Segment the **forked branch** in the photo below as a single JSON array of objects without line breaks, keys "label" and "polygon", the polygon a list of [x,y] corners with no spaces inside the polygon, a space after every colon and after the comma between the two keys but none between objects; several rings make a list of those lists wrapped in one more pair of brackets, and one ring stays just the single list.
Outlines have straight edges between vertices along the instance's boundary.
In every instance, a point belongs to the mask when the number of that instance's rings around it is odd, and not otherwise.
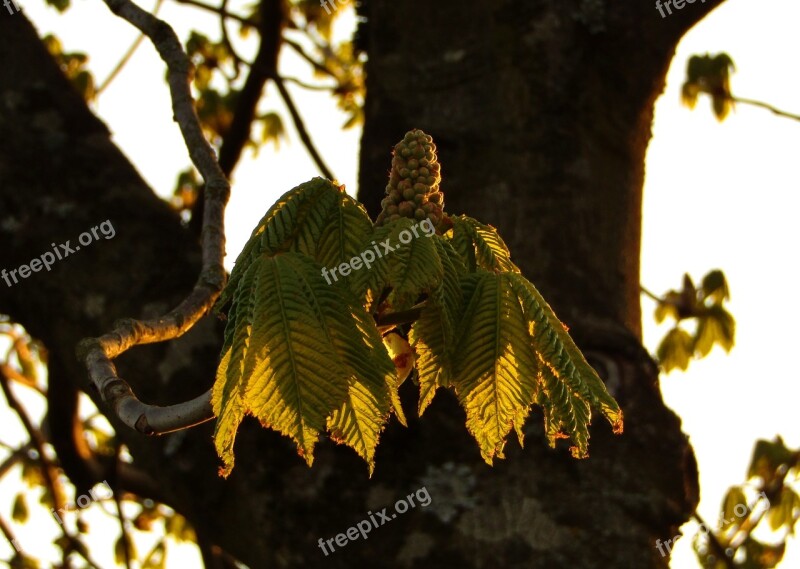
[{"label": "forked branch", "polygon": [[226,274],[223,264],[225,239],[224,234],[224,210],[230,194],[230,185],[219,165],[215,153],[203,134],[189,87],[193,68],[174,31],[168,24],[142,9],[129,0],[104,0],[113,13],[129,22],[150,39],[168,68],[167,78],[172,101],[174,120],[178,123],[192,161],[205,181],[204,207],[201,237],[202,249],[202,267],[198,280],[189,295],[174,309],[160,318],[142,321],[129,319],[116,323],[113,330],[98,338],[87,338],[80,342],[77,351],[79,359],[86,365],[90,379],[104,400],[125,424],[145,434],[161,434],[189,427],[213,418],[209,391],[189,401],[166,407],[152,406],[139,401],[127,382],[119,377],[112,360],[135,345],[165,341],[179,337],[191,328],[212,306],[226,282]]}]

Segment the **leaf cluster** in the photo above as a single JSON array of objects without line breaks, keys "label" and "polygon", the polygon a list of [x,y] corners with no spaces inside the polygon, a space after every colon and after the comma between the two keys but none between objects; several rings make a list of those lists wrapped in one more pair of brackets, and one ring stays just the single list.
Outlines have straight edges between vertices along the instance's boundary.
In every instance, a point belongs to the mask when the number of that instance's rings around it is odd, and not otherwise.
[{"label": "leaf cluster", "polygon": [[[732,349],[735,339],[735,320],[723,304],[730,298],[727,281],[722,270],[713,270],[703,277],[701,285],[697,288],[688,273],[684,275],[682,290],[671,290],[658,300],[655,310],[655,318],[658,324],[670,318],[674,323],[672,329],[665,335],[657,349],[657,358],[664,371],[669,372],[674,369],[687,370],[691,359],[700,359],[708,355],[714,346],[718,345],[728,352]],[[686,330],[681,324],[692,321],[695,325],[693,334]]]},{"label": "leaf cluster", "polygon": [[733,99],[730,88],[730,73],[736,69],[734,63],[729,55],[723,52],[713,56],[706,54],[702,56],[695,55],[690,58],[687,65],[686,79],[681,88],[681,99],[684,105],[692,109],[694,108],[699,94],[704,93],[711,97],[713,111],[717,119],[721,122],[726,118],[733,106]]},{"label": "leaf cluster", "polygon": [[310,466],[319,436],[326,430],[332,440],[353,448],[373,470],[375,446],[391,413],[405,425],[397,390],[408,372],[408,357],[389,356],[384,336],[393,331],[409,338],[409,349],[398,352],[413,353],[420,394],[417,411],[421,416],[440,387],[453,390],[467,414],[466,424],[487,464],[503,456],[503,447],[512,428],[523,443],[523,425],[534,402],[543,409],[547,437],[552,447],[560,437],[571,439],[573,456],[586,457],[592,409],[601,412],[619,432],[623,413],[542,296],[512,262],[507,247],[494,228],[467,216],[450,217],[445,234],[435,232],[432,222],[404,217],[378,226],[372,222],[361,205],[346,194],[342,186],[317,177],[285,193],[259,223],[239,256],[216,308],[229,318],[211,402],[217,419],[214,437],[217,450],[224,463],[221,473],[228,476],[234,464],[234,442],[238,426],[247,414],[291,439]]},{"label": "leaf cluster", "polygon": [[[800,512],[800,497],[798,485],[800,481],[800,450],[789,450],[778,436],[774,441],[760,440],[756,442],[748,471],[747,480],[744,484],[731,487],[724,497],[717,528],[708,534],[696,534],[693,546],[701,566],[707,569],[769,569],[777,566],[784,556],[787,538],[794,535]],[[759,532],[769,538],[756,538]]]}]

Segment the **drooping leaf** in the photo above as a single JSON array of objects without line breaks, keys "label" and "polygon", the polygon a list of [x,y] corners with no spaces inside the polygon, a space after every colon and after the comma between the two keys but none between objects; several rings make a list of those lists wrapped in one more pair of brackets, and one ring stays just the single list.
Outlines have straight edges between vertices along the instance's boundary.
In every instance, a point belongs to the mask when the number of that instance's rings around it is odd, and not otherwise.
[{"label": "drooping leaf", "polygon": [[390,401],[397,394],[394,368],[372,320],[345,285],[325,283],[321,275],[321,265],[302,253],[290,252],[272,256],[266,253],[250,265],[242,278],[230,312],[236,316],[228,321],[224,350],[212,396],[212,403],[218,419],[215,434],[217,450],[225,465],[222,474],[227,475],[233,465],[233,445],[238,424],[246,414],[252,414],[266,427],[274,429],[296,441],[299,453],[311,464],[314,446],[322,429],[330,426],[334,438],[351,446],[370,462],[379,431],[388,414]]},{"label": "drooping leaf", "polygon": [[[459,399],[467,413],[467,428],[477,440],[484,460],[490,465],[494,456],[501,458],[506,436],[513,427],[522,440],[522,425],[534,400],[543,405],[550,424],[574,441],[573,456],[587,456],[590,405],[600,410],[617,430],[621,429],[622,414],[614,400],[608,394],[602,382],[577,349],[561,323],[530,282],[517,273],[499,273],[479,272],[463,279],[462,284],[466,306],[455,356],[454,386]],[[550,444],[555,445],[555,436],[551,428]]]},{"label": "drooping leaf", "polygon": [[698,353],[701,357],[708,355],[715,344],[719,344],[725,351],[729,352],[732,348],[734,344],[735,332],[735,322],[732,316],[719,304],[714,304],[705,311],[702,315],[698,317],[698,325],[694,340],[694,351]]},{"label": "drooping leaf", "polygon": [[327,425],[332,439],[351,447],[368,463],[370,476],[374,469],[374,454],[381,430],[388,419],[390,408],[404,427],[407,423],[398,396],[399,383],[395,366],[372,319],[345,286],[341,284],[342,296],[349,299],[353,306],[352,313],[353,322],[348,322],[343,326],[330,326],[331,340],[337,348],[350,375],[347,396],[344,403],[330,418]]},{"label": "drooping leaf", "polygon": [[[541,369],[546,384],[550,372],[568,388],[567,399],[562,396],[562,400],[573,402],[567,406],[563,404],[554,406],[551,415],[554,420],[568,419],[565,423],[574,422],[574,429],[568,425],[566,433],[578,445],[572,449],[574,457],[582,457],[587,455],[587,446],[583,441],[583,432],[587,429],[590,415],[585,416],[585,421],[575,413],[580,413],[584,407],[578,400],[585,402],[588,406],[601,412],[611,425],[615,433],[621,433],[623,426],[623,414],[617,403],[609,393],[597,373],[589,364],[568,333],[565,327],[532,283],[520,275],[509,275],[517,294],[523,304],[528,324],[532,328],[533,344],[540,362],[547,365]],[[540,393],[547,395],[551,389],[544,389]],[[555,445],[555,438],[550,438],[550,444]],[[588,443],[588,429],[585,439]]]},{"label": "drooping leaf", "polygon": [[503,449],[508,434],[517,421],[524,421],[538,389],[539,368],[528,331],[528,325],[518,298],[513,293],[506,274],[478,273],[463,279],[463,289],[466,305],[464,317],[460,324],[462,332],[457,343],[454,376],[454,386],[459,399],[467,414],[467,428],[477,441],[483,458],[490,466],[494,457],[504,458]]},{"label": "drooping leaf", "polygon": [[457,332],[456,328],[462,301],[460,278],[465,275],[466,269],[461,258],[446,239],[434,235],[433,240],[444,270],[442,286],[429,296],[419,318],[412,326],[409,336],[417,357],[417,369],[419,377],[420,391],[418,413],[420,417],[434,397],[436,390],[440,387],[450,387],[453,367],[452,356]]},{"label": "drooping leaf", "polygon": [[685,371],[688,367],[694,348],[694,341],[691,335],[687,331],[677,326],[669,331],[662,340],[657,349],[657,357],[660,364],[667,373],[674,369],[678,369]]}]

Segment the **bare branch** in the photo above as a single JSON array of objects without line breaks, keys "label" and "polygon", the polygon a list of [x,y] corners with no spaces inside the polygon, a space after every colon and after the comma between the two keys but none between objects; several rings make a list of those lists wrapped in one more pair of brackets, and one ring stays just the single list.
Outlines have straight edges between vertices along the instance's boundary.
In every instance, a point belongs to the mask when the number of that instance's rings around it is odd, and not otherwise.
[{"label": "bare branch", "polygon": [[177,3],[188,5],[211,12],[218,14],[223,18],[226,18],[234,20],[245,26],[256,28],[258,27],[256,23],[249,19],[227,11],[225,7],[218,8],[198,1],[199,0],[176,0]]},{"label": "bare branch", "polygon": [[[102,83],[95,89],[95,96],[99,96],[113,81],[129,61],[144,39],[144,34],[139,34],[124,55]],[[155,16],[159,11],[163,3],[163,0],[157,0],[152,12]]]},{"label": "bare branch", "polygon": [[125,562],[126,569],[131,569],[131,557],[132,543],[126,527],[124,514],[122,510],[122,501],[118,492],[117,477],[117,469],[120,463],[120,453],[121,447],[118,443],[115,450],[115,468],[113,480],[115,487],[112,492],[113,500],[116,507],[116,513],[119,520],[124,553],[123,557]]},{"label": "bare branch", "polygon": [[318,168],[325,178],[334,181],[335,177],[326,165],[313,143],[306,129],[303,121],[281,77],[275,74],[274,81],[289,111],[302,142],[308,151]]},{"label": "bare branch", "polygon": [[313,85],[303,81],[295,77],[289,76],[281,76],[282,80],[286,82],[290,82],[295,84],[305,89],[315,91],[332,91],[336,89],[338,85]]},{"label": "bare branch", "polygon": [[138,400],[128,384],[118,376],[111,360],[135,345],[169,340],[179,337],[193,326],[213,305],[224,285],[227,277],[223,264],[225,240],[224,233],[224,210],[230,194],[229,182],[220,168],[214,151],[203,135],[189,87],[193,69],[173,29],[166,23],[127,0],[105,0],[111,11],[132,24],[150,39],[168,68],[167,78],[172,101],[174,119],[178,124],[193,163],[205,182],[203,220],[201,236],[202,267],[198,280],[190,294],[174,309],[160,318],[144,321],[126,320],[116,323],[114,330],[100,337],[81,340],[77,349],[78,358],[86,365],[90,379],[101,395],[125,424],[143,433],[158,434],[189,427],[213,418],[209,391],[188,402],[164,408],[147,405]]},{"label": "bare branch", "polygon": [[289,38],[285,37],[282,40],[297,53],[301,57],[309,63],[316,70],[326,74],[338,80],[337,74],[323,63],[316,60],[304,50],[301,44]]},{"label": "bare branch", "polygon": [[779,116],[789,118],[800,121],[800,115],[795,114],[780,110],[769,104],[759,101],[751,99],[738,97],[732,95],[728,98],[735,103],[747,104],[766,109]]},{"label": "bare branch", "polygon": [[45,453],[45,439],[40,430],[33,424],[26,411],[14,394],[9,385],[10,380],[4,373],[0,373],[0,385],[9,407],[16,413],[28,435],[33,446],[39,455],[42,473],[46,488],[51,496],[56,509],[64,508],[66,503],[65,493],[58,480],[58,470],[50,461]]}]

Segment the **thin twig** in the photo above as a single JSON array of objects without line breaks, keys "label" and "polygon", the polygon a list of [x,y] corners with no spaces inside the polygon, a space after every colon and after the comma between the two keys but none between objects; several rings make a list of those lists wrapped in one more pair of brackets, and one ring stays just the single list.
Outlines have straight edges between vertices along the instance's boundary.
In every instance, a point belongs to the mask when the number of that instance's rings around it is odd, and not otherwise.
[{"label": "thin twig", "polygon": [[[15,411],[29,436],[32,444],[39,456],[41,470],[45,486],[51,497],[56,510],[60,511],[66,509],[66,502],[64,490],[58,478],[57,468],[49,459],[45,453],[45,440],[43,435],[33,424],[24,408],[15,397],[10,387],[8,378],[0,373],[0,385],[9,407]],[[69,542],[72,547],[63,549],[63,566],[68,567],[68,557],[71,550],[78,552],[93,567],[98,567],[90,559],[85,545],[62,524],[61,529],[64,536]]]},{"label": "thin twig", "polygon": [[31,389],[46,397],[47,392],[36,384],[33,380],[22,374],[6,363],[0,363],[0,374],[4,375],[9,380],[13,381]]},{"label": "thin twig", "polygon": [[[110,84],[129,61],[142,42],[145,36],[140,33],[120,60],[104,81],[99,85],[95,91],[95,96],[99,96]],[[157,0],[152,12],[154,16],[158,13],[164,0]]]},{"label": "thin twig", "polygon": [[29,451],[34,447],[29,441],[18,449],[14,450],[5,460],[0,466],[0,480],[19,462],[26,457]]},{"label": "thin twig", "polygon": [[259,27],[254,21],[225,10],[200,2],[197,0],[174,0],[178,3],[188,5],[208,11],[219,15],[224,18],[235,20],[245,26],[255,28]]},{"label": "thin twig", "polygon": [[193,68],[174,30],[166,23],[127,0],[104,0],[112,12],[130,23],[150,38],[168,69],[167,77],[172,101],[174,119],[178,124],[193,163],[203,178],[205,184],[203,222],[201,235],[202,253],[202,267],[198,280],[190,294],[174,309],[160,318],[144,321],[129,319],[117,323],[112,331],[98,338],[88,338],[81,341],[77,349],[78,358],[86,365],[91,380],[103,399],[126,425],[146,434],[159,434],[190,427],[214,417],[210,403],[210,390],[190,401],[167,407],[148,405],[138,400],[128,383],[118,376],[112,360],[135,345],[158,342],[177,338],[190,329],[213,305],[228,278],[223,264],[225,246],[224,225],[224,210],[230,195],[230,184],[220,168],[214,151],[203,135],[189,86]]},{"label": "thin twig", "polygon": [[736,569],[733,559],[726,554],[725,549],[719,541],[714,532],[705,522],[696,510],[692,515],[702,526],[708,529],[707,536],[711,544],[712,549],[716,552],[718,559],[724,563],[727,569]]},{"label": "thin twig", "polygon": [[[226,175],[231,175],[242,154],[243,150],[250,139],[252,124],[267,81],[277,74],[278,59],[282,42],[282,31],[284,23],[284,9],[283,0],[263,0],[259,6],[261,22],[259,29],[260,36],[258,49],[245,82],[238,94],[231,123],[224,135],[219,154],[219,166]],[[196,206],[203,207],[203,203]]]},{"label": "thin twig", "polygon": [[776,115],[800,121],[800,115],[795,114],[780,110],[767,103],[751,99],[738,97],[732,95],[727,98],[736,103],[748,104],[768,110]]},{"label": "thin twig", "polygon": [[316,70],[326,74],[338,80],[337,74],[323,63],[319,62],[309,55],[299,43],[291,39],[284,36],[283,41],[312,66]]},{"label": "thin twig", "polygon": [[663,299],[659,297],[650,291],[642,285],[640,285],[640,289],[642,293],[649,297],[653,300],[659,303],[663,302]]},{"label": "thin twig", "polygon": [[332,91],[337,88],[337,85],[314,85],[304,82],[299,79],[295,77],[287,76],[283,76],[282,80],[286,82],[290,82],[295,84],[305,89],[315,91]]},{"label": "thin twig", "polygon": [[115,455],[115,463],[113,482],[115,487],[112,490],[113,500],[116,506],[116,510],[120,525],[121,531],[121,537],[123,544],[125,565],[126,569],[131,569],[131,540],[126,527],[124,514],[122,510],[122,502],[118,491],[119,487],[117,483],[118,477],[118,467],[120,463],[120,454],[121,446],[117,444]]},{"label": "thin twig", "polygon": [[333,174],[324,162],[307,131],[302,118],[293,101],[282,79],[276,74],[274,81],[279,91],[281,96],[289,111],[301,140],[311,156],[317,167],[325,178],[332,180],[336,180]]},{"label": "thin twig", "polygon": [[20,552],[19,546],[11,528],[2,516],[0,516],[0,533],[2,533],[8,542],[15,550],[15,551]]},{"label": "thin twig", "polygon": [[45,485],[52,498],[55,509],[63,509],[66,503],[65,494],[58,480],[58,473],[56,467],[50,461],[45,453],[45,446],[46,442],[40,430],[32,423],[25,410],[16,397],[10,387],[8,378],[0,373],[0,385],[8,405],[17,415],[25,430],[29,435],[31,443],[38,454]]},{"label": "thin twig", "polygon": [[[228,34],[227,25],[227,18],[221,14],[220,19],[220,27],[223,45],[227,48],[233,59],[234,74],[229,80],[229,82],[235,81],[239,76],[240,72],[240,68],[245,62],[238,54],[233,46]],[[220,8],[220,13],[227,13],[227,5],[229,0],[222,0]]]}]

